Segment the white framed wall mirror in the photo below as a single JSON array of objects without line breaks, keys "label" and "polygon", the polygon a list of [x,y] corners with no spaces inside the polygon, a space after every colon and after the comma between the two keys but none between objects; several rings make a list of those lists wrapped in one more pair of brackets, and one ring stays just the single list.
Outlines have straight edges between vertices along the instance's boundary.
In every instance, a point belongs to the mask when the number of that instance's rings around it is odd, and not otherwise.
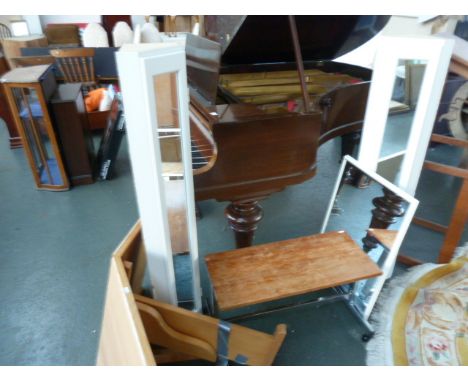
[{"label": "white framed wall mirror", "polygon": [[380,277],[361,281],[352,286],[345,286],[344,288],[354,288],[353,306],[362,317],[367,320],[373,308],[386,279],[392,275],[398,252],[418,205],[418,201],[410,195],[361,163],[349,156],[345,156],[343,160],[320,233],[341,230],[345,230],[379,267],[383,273]]}]

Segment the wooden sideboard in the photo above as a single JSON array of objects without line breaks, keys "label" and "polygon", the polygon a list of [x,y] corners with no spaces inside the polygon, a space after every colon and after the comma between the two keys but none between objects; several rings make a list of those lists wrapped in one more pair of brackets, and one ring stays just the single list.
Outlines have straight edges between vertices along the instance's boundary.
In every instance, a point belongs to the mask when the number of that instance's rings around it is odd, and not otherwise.
[{"label": "wooden sideboard", "polygon": [[72,185],[90,184],[94,182],[94,149],[87,116],[80,83],[62,84],[58,86],[56,91],[50,101],[50,106],[55,129],[58,135],[61,148],[63,154],[68,176]]}]

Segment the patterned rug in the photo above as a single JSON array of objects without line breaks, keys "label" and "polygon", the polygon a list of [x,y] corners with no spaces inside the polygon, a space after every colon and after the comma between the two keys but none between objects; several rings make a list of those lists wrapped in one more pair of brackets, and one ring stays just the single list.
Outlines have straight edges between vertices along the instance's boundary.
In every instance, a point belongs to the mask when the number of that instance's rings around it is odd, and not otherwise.
[{"label": "patterned rug", "polygon": [[412,268],[407,273],[392,280],[382,293],[372,320],[377,333],[367,346],[367,365],[374,365],[468,365],[468,245],[458,250],[456,257],[451,263],[444,265],[426,264]]}]

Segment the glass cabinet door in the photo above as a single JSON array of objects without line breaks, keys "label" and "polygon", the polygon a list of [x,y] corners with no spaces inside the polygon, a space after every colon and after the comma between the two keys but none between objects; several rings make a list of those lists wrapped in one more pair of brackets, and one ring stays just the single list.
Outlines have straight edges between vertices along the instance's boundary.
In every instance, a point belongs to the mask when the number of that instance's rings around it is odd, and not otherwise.
[{"label": "glass cabinet door", "polygon": [[44,111],[44,102],[41,102],[41,94],[35,86],[29,87],[10,87],[11,94],[15,103],[18,127],[22,134],[25,142],[25,147],[33,174],[37,187],[41,189],[58,190],[69,189],[69,184],[61,160],[52,126],[51,127],[47,107]]}]

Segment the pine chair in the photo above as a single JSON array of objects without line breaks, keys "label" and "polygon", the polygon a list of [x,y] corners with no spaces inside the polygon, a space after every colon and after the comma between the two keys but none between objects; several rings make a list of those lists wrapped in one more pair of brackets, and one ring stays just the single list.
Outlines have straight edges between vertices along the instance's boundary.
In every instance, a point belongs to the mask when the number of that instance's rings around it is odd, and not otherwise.
[{"label": "pine chair", "polygon": [[71,83],[82,82],[85,90],[93,89],[97,87],[97,82],[95,77],[94,64],[94,58],[95,52],[94,48],[74,48],[72,49],[54,49],[50,50],[50,54],[54,57],[57,65],[64,77],[65,82]]}]

